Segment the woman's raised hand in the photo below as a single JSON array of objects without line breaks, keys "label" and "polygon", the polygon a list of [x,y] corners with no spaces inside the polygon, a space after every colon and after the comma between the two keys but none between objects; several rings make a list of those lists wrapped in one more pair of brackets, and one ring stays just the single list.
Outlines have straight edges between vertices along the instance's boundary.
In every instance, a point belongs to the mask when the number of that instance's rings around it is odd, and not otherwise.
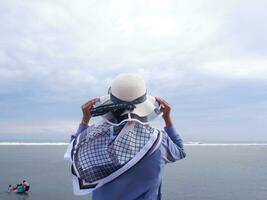
[{"label": "woman's raised hand", "polygon": [[172,123],[170,114],[171,110],[171,106],[168,102],[163,99],[159,97],[156,97],[156,100],[160,103],[161,107],[161,111],[163,112],[163,116],[162,116],[165,122],[167,128],[168,127],[172,127]]},{"label": "woman's raised hand", "polygon": [[97,101],[97,98],[93,98],[95,99],[92,99],[88,101],[81,106],[81,111],[82,109],[83,115],[82,121],[81,123],[85,125],[88,125],[89,122],[91,117],[91,111],[93,107]]}]

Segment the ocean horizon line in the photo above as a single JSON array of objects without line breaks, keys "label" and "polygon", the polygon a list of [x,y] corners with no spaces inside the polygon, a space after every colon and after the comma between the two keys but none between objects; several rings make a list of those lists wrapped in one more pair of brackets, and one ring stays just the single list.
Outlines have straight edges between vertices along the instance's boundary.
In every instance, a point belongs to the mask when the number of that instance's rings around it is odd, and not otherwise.
[{"label": "ocean horizon line", "polygon": [[[232,142],[226,143],[228,142],[184,142],[184,145],[187,146],[267,146],[267,142],[260,143],[258,142]],[[70,143],[64,142],[0,142],[0,146],[65,146],[69,144]]]}]

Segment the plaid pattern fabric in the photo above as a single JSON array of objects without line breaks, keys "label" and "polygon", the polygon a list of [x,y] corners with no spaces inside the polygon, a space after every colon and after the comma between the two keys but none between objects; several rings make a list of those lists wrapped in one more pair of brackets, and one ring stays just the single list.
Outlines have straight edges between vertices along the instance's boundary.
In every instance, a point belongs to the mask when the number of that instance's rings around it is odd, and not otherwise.
[{"label": "plaid pattern fabric", "polygon": [[[82,133],[77,139],[77,143],[74,147],[74,151],[72,151],[73,163],[81,179],[85,180],[86,182],[91,183],[95,182],[108,176],[122,167],[134,157],[146,144],[149,140],[153,132],[154,134],[154,128],[147,125],[143,125],[139,123],[135,123],[133,128],[129,131],[122,131],[119,135],[118,133],[124,125],[116,128],[106,122],[98,126],[92,126],[88,127],[86,132]],[[111,137],[113,130],[117,136],[114,138]],[[128,126],[127,124],[124,126]]]}]

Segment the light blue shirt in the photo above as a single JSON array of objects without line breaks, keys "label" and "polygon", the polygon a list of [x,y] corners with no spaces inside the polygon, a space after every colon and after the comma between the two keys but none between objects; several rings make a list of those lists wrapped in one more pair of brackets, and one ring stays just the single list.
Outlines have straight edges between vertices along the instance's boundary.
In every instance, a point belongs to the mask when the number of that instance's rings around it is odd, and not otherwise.
[{"label": "light blue shirt", "polygon": [[[163,132],[163,136],[161,144],[159,148],[148,157],[142,160],[119,177],[97,189],[93,191],[92,198],[94,200],[161,200],[162,198],[161,188],[162,178],[162,174],[165,164],[174,162],[181,159],[185,158],[186,154],[183,145],[183,141],[180,136],[173,127],[165,127]],[[80,124],[80,125],[75,135],[73,135],[71,139],[75,138],[79,134],[87,128],[87,126]]]}]

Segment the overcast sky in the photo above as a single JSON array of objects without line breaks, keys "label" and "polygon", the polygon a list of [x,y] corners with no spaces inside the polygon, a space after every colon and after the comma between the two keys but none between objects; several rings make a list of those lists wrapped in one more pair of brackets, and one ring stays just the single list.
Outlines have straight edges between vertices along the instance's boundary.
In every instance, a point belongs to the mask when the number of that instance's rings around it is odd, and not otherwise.
[{"label": "overcast sky", "polygon": [[[18,137],[46,137],[67,139],[69,135],[75,132],[81,118],[80,105],[89,99],[106,94],[112,79],[119,73],[128,72],[141,74],[146,80],[149,94],[161,96],[172,104],[172,114],[175,126],[185,141],[267,141],[267,22],[267,1],[221,0],[182,1],[178,0],[153,0],[149,1],[111,0],[102,1],[90,0],[79,1],[53,0],[40,1],[36,0],[9,0],[0,2],[0,136],[7,138]],[[159,119],[154,123],[161,124]]]}]

